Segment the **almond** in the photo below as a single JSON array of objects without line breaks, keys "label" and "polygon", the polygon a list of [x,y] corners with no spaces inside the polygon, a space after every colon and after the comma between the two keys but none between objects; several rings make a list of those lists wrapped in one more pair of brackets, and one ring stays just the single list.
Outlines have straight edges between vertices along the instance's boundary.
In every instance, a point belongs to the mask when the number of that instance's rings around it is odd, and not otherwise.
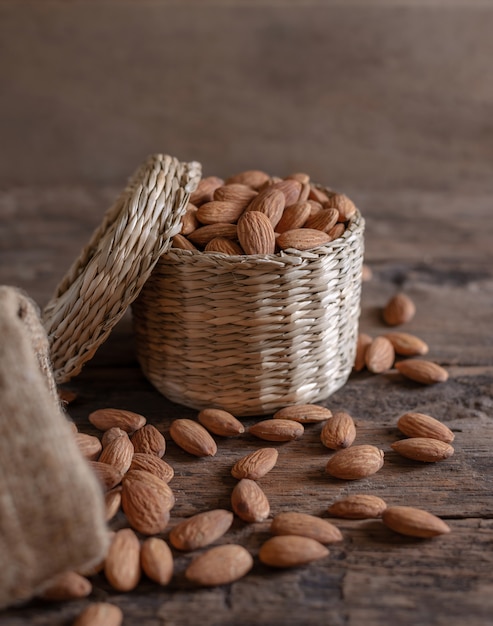
[{"label": "almond", "polygon": [[326,472],[332,476],[341,479],[348,480],[352,480],[364,478],[374,474],[382,468],[384,460],[384,455],[383,451],[372,445],[363,444],[354,446],[338,451],[331,457],[326,466]]},{"label": "almond", "polygon": [[120,428],[116,427],[112,427],[103,433],[101,441],[102,447],[105,448],[115,439],[122,436],[128,437],[128,433]]},{"label": "almond", "polygon": [[86,607],[79,615],[74,622],[72,626],[121,626],[123,619],[123,614],[121,609],[116,605],[105,602],[93,602]]},{"label": "almond", "polygon": [[105,518],[107,522],[114,518],[120,508],[122,499],[121,495],[122,487],[117,487],[105,493],[105,510],[106,516]]},{"label": "almond", "polygon": [[58,391],[58,396],[63,406],[67,406],[73,402],[77,399],[77,393],[72,390],[65,388],[58,388],[57,393]]},{"label": "almond", "polygon": [[450,533],[450,527],[442,520],[438,517],[424,510],[406,506],[393,506],[386,509],[382,515],[382,520],[385,525],[396,532],[404,535],[423,538],[428,538],[443,534]]},{"label": "almond", "polygon": [[224,535],[232,525],[234,517],[232,512],[222,509],[216,509],[197,514],[180,522],[170,531],[169,538],[170,542],[176,549],[184,551],[192,551],[209,545]]},{"label": "almond", "polygon": [[80,599],[88,596],[92,591],[92,584],[87,578],[73,571],[67,571],[57,576],[49,582],[49,586],[45,588],[40,597],[45,600],[56,601],[63,601]]},{"label": "almond", "polygon": [[232,240],[228,239],[224,237],[215,237],[205,245],[205,252],[215,252],[230,255],[243,255],[245,254],[243,250],[239,244]]},{"label": "almond", "polygon": [[230,177],[226,180],[226,184],[241,184],[246,185],[256,190],[257,190],[264,185],[270,181],[270,176],[266,173],[262,171],[258,170],[246,170]]},{"label": "almond", "polygon": [[356,435],[356,427],[353,419],[347,412],[336,412],[334,416],[323,425],[320,435],[321,443],[328,448],[336,450],[347,448],[354,442]]},{"label": "almond", "polygon": [[423,384],[433,384],[448,381],[448,372],[443,368],[437,364],[430,361],[419,359],[406,359],[396,363],[395,367],[401,374],[410,379]]},{"label": "almond", "polygon": [[164,531],[168,523],[170,515],[170,509],[174,507],[175,497],[168,484],[149,472],[141,470],[129,470],[123,479],[122,500],[122,508],[132,528],[141,533],[147,535],[157,534]]},{"label": "almond", "polygon": [[172,242],[172,248],[184,250],[197,250],[197,247],[186,237],[180,234],[178,234],[173,237]]},{"label": "almond", "polygon": [[323,209],[308,219],[305,224],[305,228],[310,228],[320,230],[327,233],[336,225],[339,215],[338,209],[328,208],[330,209]]},{"label": "almond", "polygon": [[214,456],[217,452],[217,446],[214,440],[206,429],[199,423],[189,419],[175,419],[171,424],[169,432],[171,437],[177,445],[187,452],[197,457]]},{"label": "almond", "polygon": [[404,356],[421,356],[427,354],[429,349],[428,345],[424,341],[412,334],[401,332],[392,332],[384,335],[392,344],[396,354]]},{"label": "almond", "polygon": [[271,538],[264,542],[259,551],[259,560],[263,563],[270,566],[281,568],[286,568],[300,566],[325,557],[329,555],[329,550],[323,545],[314,539],[295,535],[280,535]]},{"label": "almond", "polygon": [[288,419],[281,419],[278,418],[274,419],[263,420],[253,425],[249,428],[248,432],[258,438],[269,441],[283,442],[300,439],[304,432],[304,428],[301,423]]},{"label": "almond", "polygon": [[310,216],[313,216],[323,210],[323,205],[318,202],[310,199],[306,201],[310,204]]},{"label": "almond", "polygon": [[313,200],[321,204],[327,203],[329,201],[329,197],[327,193],[320,188],[311,183],[311,187],[309,197],[310,200]]},{"label": "almond", "polygon": [[310,175],[304,172],[295,172],[285,177],[285,180],[296,180],[302,184],[302,185],[311,183],[310,182]]},{"label": "almond", "polygon": [[261,522],[268,518],[270,511],[270,506],[267,497],[259,485],[254,481],[250,479],[241,479],[234,488],[231,497],[232,506],[234,513],[244,521],[249,522]]},{"label": "almond", "polygon": [[271,222],[266,214],[256,211],[247,211],[242,216],[238,222],[238,238],[241,246],[246,254],[259,254],[264,255],[273,254],[275,250],[275,236],[273,227]]},{"label": "almond", "polygon": [[447,443],[451,443],[455,437],[454,433],[444,424],[435,418],[425,414],[414,412],[408,412],[400,417],[397,422],[397,426],[401,432],[410,437],[427,437],[443,441]]},{"label": "almond", "polygon": [[217,435],[226,437],[239,435],[245,432],[245,426],[230,413],[224,410],[212,408],[208,408],[199,412],[197,419],[207,430]]},{"label": "almond", "polygon": [[226,202],[235,204],[243,209],[257,196],[257,192],[249,186],[241,183],[229,183],[216,189],[214,193],[214,201]]},{"label": "almond", "polygon": [[132,435],[131,440],[135,453],[147,453],[156,455],[158,457],[162,457],[165,452],[166,445],[164,437],[153,425],[147,423],[147,425],[139,429]]},{"label": "almond", "polygon": [[153,454],[147,453],[134,453],[130,466],[130,470],[141,470],[146,471],[156,476],[168,484],[174,476],[174,470],[167,462]]},{"label": "almond", "polygon": [[327,234],[329,235],[331,241],[337,239],[343,235],[345,231],[345,226],[341,223],[337,223],[329,230]]},{"label": "almond", "polygon": [[216,586],[229,584],[243,577],[250,571],[253,566],[253,559],[249,552],[241,545],[231,544],[227,544],[212,548],[201,554],[192,561],[185,572],[186,579],[198,585],[205,586]]},{"label": "almond", "polygon": [[213,239],[217,237],[224,237],[230,239],[237,239],[237,227],[235,224],[225,223],[216,223],[202,226],[191,233],[188,237],[193,244],[200,247],[205,246]]},{"label": "almond", "polygon": [[100,454],[102,449],[102,445],[100,440],[96,437],[88,434],[82,433],[77,433],[75,436],[77,445],[82,455],[87,459],[92,461],[97,460]]},{"label": "almond", "polygon": [[298,180],[290,179],[286,179],[276,182],[271,185],[271,189],[283,191],[282,192],[285,198],[285,206],[291,205],[298,201],[299,201],[300,195],[302,188],[302,184]]},{"label": "almond", "polygon": [[342,541],[343,537],[339,529],[334,525],[328,521],[319,517],[299,512],[283,512],[274,517],[270,529],[272,534],[277,535],[298,535],[314,539],[322,544],[327,544]]},{"label": "almond", "polygon": [[278,453],[276,449],[272,448],[262,448],[248,454],[237,461],[232,468],[231,473],[235,479],[247,478],[253,480],[257,480],[267,474],[276,464],[278,457]]},{"label": "almond", "polygon": [[199,227],[199,223],[196,214],[198,209],[194,204],[188,203],[186,210],[182,218],[182,225],[180,233],[183,237],[184,236],[188,235]]},{"label": "almond", "polygon": [[194,205],[198,206],[206,202],[212,201],[214,192],[218,187],[222,186],[224,182],[221,178],[214,176],[210,176],[201,179],[195,191],[190,195],[189,202]]},{"label": "almond", "polygon": [[300,193],[298,200],[298,202],[303,202],[308,201],[309,195],[311,190],[310,183],[308,182],[306,183],[302,183],[302,185]]},{"label": "almond", "polygon": [[115,532],[105,560],[104,573],[110,585],[116,590],[122,592],[127,592],[135,589],[141,577],[140,556],[140,542],[133,530],[129,528],[125,528]]},{"label": "almond", "polygon": [[359,333],[358,336],[355,360],[353,368],[356,372],[363,370],[366,364],[366,353],[367,349],[372,342],[371,336],[365,333]]},{"label": "almond", "polygon": [[302,202],[297,202],[285,208],[281,218],[275,228],[276,232],[281,233],[289,230],[301,228],[310,216],[311,210],[311,204],[307,201]]},{"label": "almond", "polygon": [[123,474],[116,468],[108,464],[97,461],[89,461],[90,465],[96,476],[103,488],[103,489],[107,491],[117,486],[121,481]]},{"label": "almond", "polygon": [[172,553],[168,545],[163,539],[156,537],[149,537],[142,544],[140,557],[142,570],[146,576],[159,585],[164,586],[168,585],[173,576],[174,564]]},{"label": "almond", "polygon": [[377,336],[367,348],[365,354],[365,363],[368,370],[376,375],[387,371],[392,368],[395,360],[395,352],[391,342],[385,336]]},{"label": "almond", "polygon": [[383,312],[383,318],[386,324],[390,326],[395,326],[406,323],[412,320],[415,314],[416,310],[414,303],[405,293],[399,293],[391,298],[384,307]]},{"label": "almond", "polygon": [[328,509],[329,514],[339,517],[349,519],[368,519],[381,517],[382,513],[387,507],[386,502],[382,499],[376,496],[367,494],[352,494],[344,498],[333,503]]},{"label": "almond", "polygon": [[398,441],[391,444],[392,449],[405,457],[414,460],[425,462],[435,462],[447,459],[454,454],[454,448],[447,443],[436,439],[424,437],[415,437]]},{"label": "almond", "polygon": [[114,439],[104,448],[99,458],[100,463],[106,463],[116,468],[122,475],[129,469],[134,452],[134,447],[127,434],[125,434]]},{"label": "almond", "polygon": [[344,194],[335,193],[330,196],[326,206],[336,208],[339,213],[339,222],[347,222],[355,215],[356,211],[356,207],[352,201]]},{"label": "almond", "polygon": [[332,417],[332,412],[328,409],[324,407],[312,404],[304,404],[285,407],[279,410],[273,415],[273,419],[279,419],[292,420],[303,424],[321,422],[326,420]]},{"label": "almond", "polygon": [[232,202],[220,201],[213,201],[204,204],[198,208],[196,215],[198,221],[202,224],[235,223],[242,214],[244,208],[241,204],[237,204]]},{"label": "almond", "polygon": [[129,433],[131,433],[147,424],[144,416],[128,411],[119,409],[107,408],[105,409],[100,409],[91,413],[88,418],[91,424],[100,430],[105,431],[113,427],[117,427]]},{"label": "almond", "polygon": [[267,188],[267,189],[259,193],[248,206],[246,210],[248,212],[256,211],[265,214],[269,219],[274,229],[282,217],[286,202],[285,197],[281,190],[277,190],[272,188]]},{"label": "almond", "polygon": [[302,228],[298,229],[294,229],[281,233],[277,239],[277,245],[281,250],[292,249],[303,251],[325,245],[331,241],[330,235],[319,230],[306,228]]}]

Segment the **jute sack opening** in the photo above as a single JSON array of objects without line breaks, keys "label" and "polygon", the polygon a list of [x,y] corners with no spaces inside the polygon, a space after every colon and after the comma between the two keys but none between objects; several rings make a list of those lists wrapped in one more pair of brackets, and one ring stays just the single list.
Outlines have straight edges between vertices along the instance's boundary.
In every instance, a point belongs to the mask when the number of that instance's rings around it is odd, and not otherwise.
[{"label": "jute sack opening", "polygon": [[39,319],[36,305],[22,293],[13,287],[0,286],[0,425],[2,429],[0,440],[0,608],[31,597],[49,584],[52,578],[66,570],[93,565],[102,560],[106,549],[107,537],[102,490],[86,461],[82,457],[65,416],[60,409],[48,354],[48,339]]},{"label": "jute sack opening", "polygon": [[138,359],[145,375],[158,390],[173,401],[199,410],[208,407],[222,408],[238,416],[267,414],[289,404],[314,403],[328,397],[345,383],[351,371],[355,356],[360,306],[364,221],[358,211],[341,237],[322,247],[303,252],[292,250],[273,255],[229,256],[223,254],[173,249],[162,256],[132,307]]}]

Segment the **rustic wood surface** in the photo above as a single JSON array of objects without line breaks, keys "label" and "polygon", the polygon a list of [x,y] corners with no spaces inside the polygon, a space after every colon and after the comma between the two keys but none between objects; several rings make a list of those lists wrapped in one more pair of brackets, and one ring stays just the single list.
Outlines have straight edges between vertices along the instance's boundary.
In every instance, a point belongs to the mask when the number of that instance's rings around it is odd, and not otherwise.
[{"label": "rustic wood surface", "polygon": [[[91,599],[112,601],[123,609],[126,623],[147,626],[290,624],[345,626],[396,624],[427,626],[487,626],[493,616],[493,357],[493,264],[491,195],[409,191],[381,192],[349,189],[367,219],[366,258],[374,277],[363,287],[361,329],[375,336],[386,329],[379,318],[382,305],[400,288],[416,302],[417,317],[404,328],[424,338],[430,345],[429,357],[445,366],[451,375],[447,383],[426,387],[403,379],[395,370],[383,375],[352,374],[347,384],[323,404],[331,409],[346,409],[356,418],[358,442],[379,445],[386,453],[384,469],[368,479],[350,482],[329,478],[323,471],[330,452],[319,443],[320,425],[309,425],[300,441],[276,445],[279,451],[278,465],[260,482],[270,500],[272,514],[293,509],[326,517],[328,504],[344,494],[362,492],[382,496],[390,504],[407,504],[425,508],[446,519],[452,534],[425,541],[400,537],[375,520],[359,522],[336,520],[345,540],[332,546],[328,559],[289,571],[275,571],[256,562],[248,576],[233,584],[211,589],[196,589],[184,580],[183,571],[192,556],[176,553],[176,574],[168,588],[160,588],[144,578],[135,591],[126,594],[114,592],[101,574],[93,579],[94,589]],[[79,395],[68,411],[83,432],[97,433],[87,420],[91,410],[111,406],[141,412],[164,433],[168,443],[165,458],[176,469],[172,485],[177,499],[171,522],[212,507],[230,508],[230,493],[236,481],[229,475],[233,462],[248,451],[268,444],[247,435],[232,439],[217,438],[219,452],[215,458],[196,459],[179,449],[169,438],[169,423],[176,417],[195,417],[196,412],[165,400],[143,377],[134,358],[130,318],[127,314],[79,377],[67,385]],[[22,286],[43,306],[115,195],[116,188],[85,187],[11,188],[0,193],[0,283]],[[409,409],[428,413],[444,421],[456,433],[454,457],[438,464],[424,464],[403,459],[389,448],[399,436],[395,420]],[[6,626],[68,626],[88,601],[59,603],[32,602],[0,613],[0,623]],[[242,542],[255,556],[262,541],[269,536],[267,523],[249,525],[237,520],[222,542]],[[126,524],[122,513],[112,524],[115,528]]]}]

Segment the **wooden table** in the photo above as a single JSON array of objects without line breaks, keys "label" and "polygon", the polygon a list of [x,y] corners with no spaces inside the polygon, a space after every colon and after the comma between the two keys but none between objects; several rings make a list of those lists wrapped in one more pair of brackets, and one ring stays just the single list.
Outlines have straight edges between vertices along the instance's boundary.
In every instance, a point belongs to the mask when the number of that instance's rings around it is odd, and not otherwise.
[{"label": "wooden table", "polygon": [[[324,403],[329,409],[350,411],[357,423],[357,442],[379,445],[385,452],[384,469],[368,479],[353,482],[331,479],[323,471],[330,452],[319,443],[319,425],[307,426],[302,440],[278,445],[279,464],[260,482],[271,503],[272,514],[292,509],[325,517],[328,504],[346,494],[360,492],[379,495],[390,505],[411,505],[427,509],[446,520],[453,532],[430,540],[405,538],[384,527],[380,521],[335,520],[345,539],[331,546],[329,558],[297,569],[277,572],[255,561],[254,569],[241,581],[214,589],[196,589],[184,580],[183,571],[191,556],[176,553],[176,575],[167,589],[143,579],[136,590],[127,594],[113,592],[101,574],[94,578],[92,600],[108,600],[122,607],[128,625],[154,626],[279,624],[375,626],[390,624],[481,626],[493,623],[493,418],[493,249],[490,242],[493,229],[492,197],[417,191],[368,192],[347,190],[357,201],[367,220],[366,261],[373,271],[373,279],[363,285],[361,329],[374,337],[385,330],[379,312],[390,296],[402,288],[417,304],[416,318],[404,328],[430,343],[429,357],[447,368],[451,378],[445,383],[426,387],[403,379],[395,370],[378,376],[365,372],[351,375],[348,384]],[[210,459],[194,459],[171,442],[168,432],[172,418],[196,416],[196,412],[165,400],[143,377],[134,358],[130,319],[127,315],[82,374],[68,386],[79,394],[69,411],[81,431],[96,434],[87,417],[93,409],[111,406],[141,412],[166,435],[168,446],[165,457],[177,473],[171,484],[177,497],[173,520],[213,507],[230,508],[230,493],[236,481],[229,475],[233,460],[263,444],[248,434],[236,439],[218,439],[218,455]],[[1,238],[0,283],[22,286],[43,306],[63,274],[78,253],[117,190],[107,188],[8,189],[0,194]],[[390,444],[401,436],[395,427],[399,415],[411,410],[428,413],[443,421],[456,433],[454,456],[441,463],[427,464],[406,460],[391,450]],[[6,626],[70,624],[87,600],[55,604],[38,601],[0,613],[0,622]],[[269,522],[249,525],[237,520],[223,541],[243,543],[255,557],[260,544],[269,536]],[[126,524],[122,513],[112,524],[115,528]],[[244,419],[247,426],[256,420]]]}]

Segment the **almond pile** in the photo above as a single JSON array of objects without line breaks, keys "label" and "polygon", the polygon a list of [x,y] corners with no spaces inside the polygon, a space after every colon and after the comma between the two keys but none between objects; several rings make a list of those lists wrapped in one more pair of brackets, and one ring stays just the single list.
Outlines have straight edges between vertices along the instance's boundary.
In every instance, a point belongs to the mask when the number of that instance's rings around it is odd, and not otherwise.
[{"label": "almond pile", "polygon": [[264,172],[250,169],[224,180],[213,175],[201,180],[196,191],[192,193],[183,219],[181,233],[174,237],[172,247],[189,250],[198,250],[229,255],[268,255],[286,249],[306,250],[326,244],[342,235],[356,212],[356,206],[346,195],[323,189],[310,181],[309,174],[295,173],[283,179],[270,176]]}]

